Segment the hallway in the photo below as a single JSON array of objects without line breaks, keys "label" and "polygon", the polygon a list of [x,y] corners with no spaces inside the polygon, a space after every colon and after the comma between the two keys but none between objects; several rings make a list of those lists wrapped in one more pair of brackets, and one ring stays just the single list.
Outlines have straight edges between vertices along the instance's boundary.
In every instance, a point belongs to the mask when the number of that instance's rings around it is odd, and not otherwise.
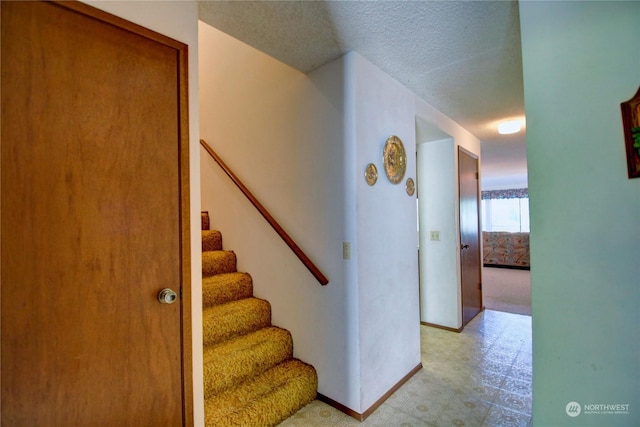
[{"label": "hallway", "polygon": [[485,427],[530,426],[532,407],[532,374],[531,317],[489,310],[485,310],[470,322],[461,333],[457,333],[421,325],[422,361],[424,367],[397,391],[366,420],[360,423],[352,418],[317,400],[308,405],[279,426],[448,426]]}]

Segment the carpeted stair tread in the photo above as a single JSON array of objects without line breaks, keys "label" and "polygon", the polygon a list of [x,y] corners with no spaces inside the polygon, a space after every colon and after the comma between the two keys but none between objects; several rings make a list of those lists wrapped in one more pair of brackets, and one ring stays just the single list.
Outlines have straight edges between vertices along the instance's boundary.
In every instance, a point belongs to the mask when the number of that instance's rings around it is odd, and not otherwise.
[{"label": "carpeted stair tread", "polygon": [[223,246],[222,245],[222,236],[219,230],[202,230],[202,251],[204,252],[209,251],[213,251],[222,250]]},{"label": "carpeted stair tread", "polygon": [[247,426],[262,426],[266,427],[275,426],[315,399],[317,387],[317,373],[313,367],[296,359],[291,359],[280,364],[234,388],[219,394],[205,401],[205,423],[206,427]]},{"label": "carpeted stair tread", "polygon": [[208,211],[204,211],[202,212],[201,213],[201,229],[204,230],[209,230],[210,228],[210,220],[209,216]]},{"label": "carpeted stair tread", "polygon": [[205,347],[203,356],[204,360],[204,390],[205,398],[209,398],[254,376],[260,374],[286,360],[292,358],[293,346],[291,334],[286,330],[275,327],[268,327],[214,346]]},{"label": "carpeted stair tread", "polygon": [[203,341],[204,345],[213,345],[232,338],[265,328],[271,325],[271,307],[268,301],[256,298],[246,298],[241,300],[229,302],[230,303],[215,306],[208,308],[203,311]]},{"label": "carpeted stair tread", "polygon": [[266,301],[253,297],[253,283],[250,274],[237,272],[237,259],[234,252],[222,250],[222,237],[219,231],[210,229],[208,212],[202,212],[202,263],[203,319],[205,423],[207,427],[244,426],[274,427],[316,398],[318,380],[316,370],[311,366],[293,358],[293,340],[289,331],[271,325],[271,305]]},{"label": "carpeted stair tread", "polygon": [[202,289],[203,287],[203,306],[204,308],[239,300],[245,298],[253,297],[253,284],[251,276],[247,273],[237,272],[233,273],[225,273],[203,278]]},{"label": "carpeted stair tread", "polygon": [[202,267],[203,277],[206,277],[214,275],[235,272],[237,271],[236,266],[237,261],[235,253],[232,251],[227,251],[220,250],[216,251],[208,251],[202,253]]}]

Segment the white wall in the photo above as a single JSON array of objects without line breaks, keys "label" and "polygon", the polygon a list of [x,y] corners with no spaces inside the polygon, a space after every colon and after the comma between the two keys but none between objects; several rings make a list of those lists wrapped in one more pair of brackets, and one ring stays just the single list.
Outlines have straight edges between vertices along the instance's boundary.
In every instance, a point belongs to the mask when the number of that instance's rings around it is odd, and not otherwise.
[{"label": "white wall", "polygon": [[[199,148],[198,80],[198,61],[197,4],[193,1],[140,2],[118,1],[84,1],[88,4],[170,37],[188,45],[189,53],[189,94],[189,124],[191,235],[191,254],[201,253],[201,242],[199,213],[200,207],[200,171]],[[192,319],[194,418],[194,425],[199,426],[204,425],[204,399],[202,377],[202,334],[201,257],[194,256],[191,263]]]},{"label": "white wall", "polygon": [[255,296],[267,298],[272,305],[273,323],[292,331],[295,356],[313,365],[319,374],[319,392],[357,411],[360,407],[359,373],[356,287],[348,282],[342,258],[342,245],[344,229],[344,176],[345,164],[343,140],[344,61],[335,61],[309,75],[305,75],[205,24],[200,22],[201,135],[219,154],[329,279],[329,285],[320,285],[206,153],[202,154],[202,207],[210,212],[213,227],[222,230],[224,247],[237,252],[240,270],[248,271],[254,278]]},{"label": "white wall", "polygon": [[505,175],[498,177],[491,177],[487,178],[483,174],[483,178],[481,184],[481,191],[502,190],[528,188],[528,176],[525,172],[524,174]]},{"label": "white wall", "polygon": [[525,136],[521,133],[510,135],[502,135],[498,138],[493,140],[486,140],[482,141],[482,152],[483,162],[481,170],[481,191],[520,188],[527,188],[527,165]]},{"label": "white wall", "polygon": [[[419,300],[416,199],[405,192],[405,181],[410,177],[416,180],[416,116],[431,123],[434,129],[452,136],[448,181],[454,200],[457,193],[457,148],[460,144],[479,155],[479,141],[355,52],[305,75],[205,24],[200,24],[200,66],[201,134],[288,231],[330,280],[326,287],[321,287],[207,155],[202,155],[202,206],[210,212],[213,226],[222,230],[225,248],[237,251],[240,270],[248,270],[254,278],[256,295],[272,302],[274,323],[293,332],[295,355],[315,366],[319,375],[319,392],[357,412],[364,413],[407,374],[420,364]],[[386,139],[394,134],[403,140],[408,161],[406,175],[400,184],[391,184],[385,176],[382,154]],[[459,270],[458,231],[451,230],[453,242],[448,250],[449,263]],[[380,174],[376,185],[370,187],[363,178],[367,164],[375,163]],[[452,203],[448,217],[457,230],[458,204]],[[342,242],[351,243],[351,259],[342,259]],[[455,299],[459,299],[459,277],[454,275]],[[452,316],[460,323],[460,310],[456,307]]]},{"label": "white wall", "polygon": [[[356,242],[349,268],[357,268],[357,284],[360,330],[361,376],[361,409],[366,410],[409,372],[420,364],[420,338],[419,324],[416,195],[409,196],[404,188],[408,177],[416,181],[415,114],[414,107],[415,95],[356,53],[349,53],[346,59],[350,67],[348,75],[353,89],[353,104],[354,132],[346,142],[355,146],[355,164],[350,165],[353,172],[346,180],[354,179],[355,194],[350,192],[356,199],[356,209],[349,214],[355,216],[355,234]],[[382,157],[385,142],[390,135],[396,135],[402,140],[407,156],[406,172],[401,182],[394,185],[386,178]],[[368,163],[375,163],[379,173],[378,182],[370,187],[363,177]]]},{"label": "white wall", "polygon": [[[457,203],[454,176],[456,174],[454,158],[456,154],[456,147],[452,138],[422,143],[418,145],[418,177],[420,224],[420,275],[421,321],[432,324],[457,329],[461,326],[461,293],[458,265],[459,252],[458,248],[459,234],[457,227],[455,207]],[[433,241],[429,238],[431,230],[439,233],[440,240]]]},{"label": "white wall", "polygon": [[[382,148],[387,137],[395,133],[404,140],[410,162],[406,177],[415,177],[414,95],[355,53],[327,64],[307,76],[205,24],[200,23],[201,134],[300,245],[331,281],[322,288],[208,157],[202,156],[202,208],[210,211],[213,226],[222,230],[225,247],[237,251],[240,269],[248,270],[254,278],[255,294],[272,302],[274,323],[293,332],[295,356],[315,365],[319,375],[319,392],[361,414],[420,363],[415,197],[408,197],[403,184],[391,185],[383,175]],[[363,178],[367,163],[375,162],[381,174],[377,186],[369,187]],[[342,241],[351,242],[352,259],[342,260]]]},{"label": "white wall", "polygon": [[[593,426],[640,425],[640,309],[640,258],[638,250],[640,239],[640,179],[628,179],[621,120],[620,103],[629,99],[637,90],[640,83],[640,2],[520,2],[527,135],[531,229],[533,340],[533,422],[535,426]],[[595,415],[584,413],[588,404],[629,404],[629,415]],[[564,406],[573,401],[580,403],[584,412],[574,418],[567,415]]]}]

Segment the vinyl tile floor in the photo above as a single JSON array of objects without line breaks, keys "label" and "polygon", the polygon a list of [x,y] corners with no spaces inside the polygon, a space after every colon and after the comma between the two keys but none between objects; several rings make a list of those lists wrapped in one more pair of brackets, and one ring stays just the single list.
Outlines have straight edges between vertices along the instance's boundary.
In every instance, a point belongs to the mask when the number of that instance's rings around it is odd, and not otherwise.
[{"label": "vinyl tile floor", "polygon": [[422,369],[403,385],[364,421],[360,422],[316,399],[278,426],[280,427],[303,426],[341,426],[392,427],[426,426],[507,427],[515,426],[532,427],[532,345],[530,316],[485,310],[468,323],[461,334],[422,325],[421,332]]}]

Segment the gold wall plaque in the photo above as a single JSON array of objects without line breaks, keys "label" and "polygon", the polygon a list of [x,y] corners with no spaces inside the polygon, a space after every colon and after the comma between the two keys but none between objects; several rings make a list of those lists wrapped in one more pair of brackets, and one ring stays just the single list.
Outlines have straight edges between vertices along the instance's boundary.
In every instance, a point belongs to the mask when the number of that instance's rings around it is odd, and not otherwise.
[{"label": "gold wall plaque", "polygon": [[408,178],[406,182],[405,187],[406,191],[409,196],[413,196],[415,191],[415,184],[413,179],[412,178]]},{"label": "gold wall plaque", "polygon": [[368,185],[372,186],[377,182],[378,174],[377,167],[372,163],[371,163],[367,165],[365,172],[365,178]]},{"label": "gold wall plaque", "polygon": [[405,173],[407,161],[405,150],[401,140],[396,136],[390,136],[387,140],[383,152],[383,160],[385,173],[390,182],[397,185],[403,178]]}]

